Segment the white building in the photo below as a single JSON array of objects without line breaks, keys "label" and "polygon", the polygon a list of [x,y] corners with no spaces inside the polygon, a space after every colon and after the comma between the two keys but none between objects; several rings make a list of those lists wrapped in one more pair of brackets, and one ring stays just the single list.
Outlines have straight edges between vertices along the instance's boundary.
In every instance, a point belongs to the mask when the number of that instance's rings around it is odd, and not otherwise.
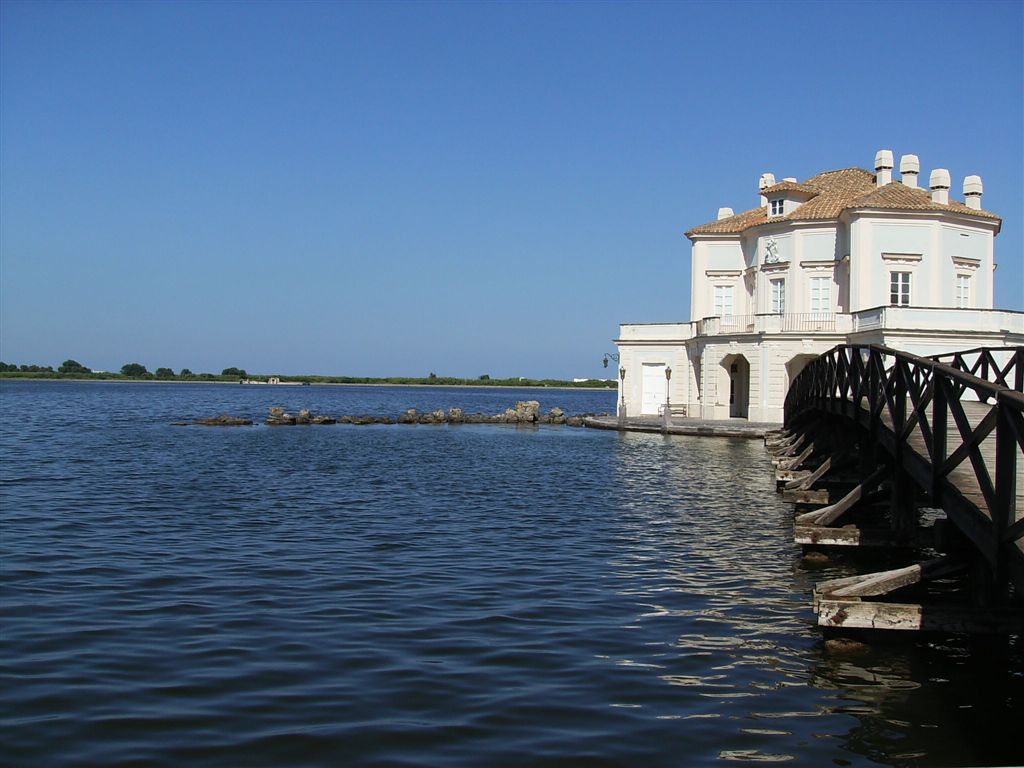
[{"label": "white building", "polygon": [[692,243],[691,322],[623,324],[616,342],[620,353],[621,399],[628,416],[657,414],[669,403],[672,415],[714,419],[741,417],[754,421],[781,422],[788,385],[810,359],[840,343],[877,343],[922,355],[987,346],[1024,345],[1024,313],[993,310],[994,240],[1002,220],[981,207],[982,183],[978,176],[967,176],[963,184],[964,203],[949,199],[950,175],[944,168],[931,171],[928,191],[918,186],[919,160],[912,154],[900,158],[900,180],[893,179],[893,153],[886,149],[876,153],[875,172],[854,168],[823,172],[801,182],[789,177],[778,182],[770,172],[760,175],[760,205],[735,215],[731,208],[720,208],[717,220],[695,227],[685,234]]}]

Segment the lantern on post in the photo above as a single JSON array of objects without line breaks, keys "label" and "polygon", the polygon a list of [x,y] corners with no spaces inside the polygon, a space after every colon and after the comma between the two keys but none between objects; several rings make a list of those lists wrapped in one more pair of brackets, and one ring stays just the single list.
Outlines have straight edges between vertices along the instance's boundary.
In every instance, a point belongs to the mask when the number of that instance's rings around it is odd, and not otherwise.
[{"label": "lantern on post", "polygon": [[619,388],[620,392],[620,396],[619,417],[620,421],[624,421],[626,417],[626,409],[624,387],[624,382],[626,374],[626,370],[624,366],[620,366],[619,371],[620,384]]}]

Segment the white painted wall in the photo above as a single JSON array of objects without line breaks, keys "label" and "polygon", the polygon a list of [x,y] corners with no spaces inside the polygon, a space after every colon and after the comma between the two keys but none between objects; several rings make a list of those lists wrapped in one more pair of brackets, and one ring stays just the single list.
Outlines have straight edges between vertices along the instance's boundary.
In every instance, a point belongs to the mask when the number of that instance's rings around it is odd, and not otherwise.
[{"label": "white painted wall", "polygon": [[[780,422],[789,381],[786,365],[802,355],[819,354],[840,343],[882,343],[924,355],[979,346],[1024,343],[1024,313],[985,311],[993,307],[994,236],[998,224],[957,215],[907,211],[897,212],[853,211],[837,222],[813,223],[773,222],[742,235],[694,236],[691,252],[691,321],[714,315],[714,285],[732,285],[734,315],[758,315],[749,326],[720,323],[701,324],[705,336],[697,336],[697,323],[622,325],[617,343],[627,375],[624,390],[628,415],[638,414],[642,400],[644,366],[673,367],[669,396],[673,404],[688,404],[690,416],[728,418],[728,376],[721,362],[730,355],[742,354],[750,366],[749,420]],[[784,332],[781,318],[765,316],[772,311],[770,279],[782,277],[786,280],[786,314],[810,313],[811,277],[830,277],[832,308],[837,314],[834,331]],[[889,307],[890,275],[893,269],[912,273],[911,308]],[[955,310],[957,274],[971,275],[971,310]],[[768,238],[776,240],[779,265],[766,267],[764,259]]]}]

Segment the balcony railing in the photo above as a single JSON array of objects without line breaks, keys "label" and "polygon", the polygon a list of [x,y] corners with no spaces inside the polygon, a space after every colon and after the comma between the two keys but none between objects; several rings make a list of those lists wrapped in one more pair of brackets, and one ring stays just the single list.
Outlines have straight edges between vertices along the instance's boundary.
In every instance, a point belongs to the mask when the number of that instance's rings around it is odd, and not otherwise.
[{"label": "balcony railing", "polygon": [[867,309],[852,313],[811,312],[807,313],[730,315],[709,317],[689,323],[623,324],[620,330],[619,343],[677,343],[698,336],[757,334],[834,334],[841,335],[879,329],[883,330],[968,331],[1004,335],[1024,334],[1024,312],[1002,310],[962,309],[884,306]]},{"label": "balcony railing", "polygon": [[729,315],[705,318],[697,322],[697,335],[721,335],[745,333],[807,333],[811,332],[826,333],[835,333],[837,329],[837,317],[835,313],[825,312],[743,315]]}]

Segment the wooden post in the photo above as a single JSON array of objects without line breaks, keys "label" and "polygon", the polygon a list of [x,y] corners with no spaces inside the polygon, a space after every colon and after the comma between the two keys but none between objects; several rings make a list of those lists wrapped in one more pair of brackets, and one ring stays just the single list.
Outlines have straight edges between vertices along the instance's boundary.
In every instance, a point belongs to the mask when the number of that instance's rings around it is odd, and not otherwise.
[{"label": "wooden post", "polygon": [[1004,391],[998,394],[994,406],[997,410],[995,458],[995,504],[992,509],[992,520],[996,541],[996,583],[1002,585],[1008,582],[1004,550],[1007,532],[1014,523],[1016,515],[1016,471],[1020,453],[1014,432],[1013,417],[1010,400],[1016,394]]},{"label": "wooden post", "polygon": [[947,457],[948,423],[948,391],[944,377],[933,370],[931,379],[932,395],[932,434],[933,442],[931,454],[932,469],[931,494],[933,506],[942,506],[942,490],[944,479],[941,471]]}]

